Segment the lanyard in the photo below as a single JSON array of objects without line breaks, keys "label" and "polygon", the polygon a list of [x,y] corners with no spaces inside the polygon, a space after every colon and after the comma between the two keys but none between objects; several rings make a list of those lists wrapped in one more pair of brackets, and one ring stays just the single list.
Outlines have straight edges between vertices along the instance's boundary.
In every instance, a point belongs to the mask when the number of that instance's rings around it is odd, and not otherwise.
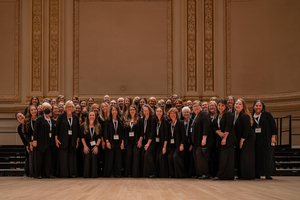
[{"label": "lanyard", "polygon": [[219,114],[218,117],[218,121],[217,119],[218,125],[219,130],[220,128],[220,122],[222,118],[222,116],[221,118]]},{"label": "lanyard", "polygon": [[257,127],[259,127],[260,118],[261,116],[261,112],[259,116],[258,115],[258,119],[257,121],[255,117],[253,117],[256,123],[257,123]]},{"label": "lanyard", "polygon": [[130,123],[131,131],[132,131],[133,124],[132,120]]},{"label": "lanyard", "polygon": [[156,128],[157,132],[157,136],[158,136],[160,127],[161,125],[161,123],[158,123]]},{"label": "lanyard", "polygon": [[118,121],[114,121],[113,119],[114,130],[115,128],[115,134],[117,134],[118,125]]},{"label": "lanyard", "polygon": [[171,132],[172,138],[173,138],[175,126],[176,126],[177,121],[177,119],[173,127],[172,123],[173,125],[173,122],[171,122]]},{"label": "lanyard", "polygon": [[215,115],[211,118],[211,121],[212,123],[215,117]]},{"label": "lanyard", "polygon": [[144,124],[144,133],[146,133],[147,123],[148,119],[147,121],[145,117]]},{"label": "lanyard", "polygon": [[187,125],[186,132],[186,136],[188,136],[189,126],[190,119],[189,118]]},{"label": "lanyard", "polygon": [[50,127],[50,132],[52,130],[52,126],[51,119],[48,120],[44,114],[44,117],[48,123]]},{"label": "lanyard", "polygon": [[92,141],[93,139],[93,138],[95,130],[93,127],[92,129],[89,125],[89,128]]},{"label": "lanyard", "polygon": [[192,128],[193,126],[193,125],[196,120],[196,118],[197,118],[200,113],[198,113],[198,115],[196,115],[191,125]]},{"label": "lanyard", "polygon": [[67,116],[67,120],[69,124],[70,128],[70,130],[73,122],[73,118],[72,116],[70,122],[68,117]]},{"label": "lanyard", "polygon": [[235,115],[233,124],[235,125],[236,122],[239,115],[238,116],[236,111],[235,110]]},{"label": "lanyard", "polygon": [[34,128],[33,123],[31,118],[31,126],[33,132],[34,130]]}]

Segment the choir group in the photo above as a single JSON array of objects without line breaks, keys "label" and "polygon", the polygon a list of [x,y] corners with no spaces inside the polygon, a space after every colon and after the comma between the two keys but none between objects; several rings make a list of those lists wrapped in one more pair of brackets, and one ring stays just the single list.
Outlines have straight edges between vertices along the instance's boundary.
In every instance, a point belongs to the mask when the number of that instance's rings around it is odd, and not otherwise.
[{"label": "choir group", "polygon": [[24,112],[17,112],[16,117],[19,122],[18,131],[25,147],[25,176],[40,178],[44,177],[51,178],[59,177],[66,178],[81,176],[85,178],[110,177],[186,178],[211,179],[215,180],[254,179],[263,176],[270,180],[275,171],[275,158],[274,151],[277,132],[274,118],[266,109],[264,103],[260,100],[255,100],[251,114],[243,98],[235,101],[234,96],[229,96],[227,100],[212,97],[209,102],[189,101],[185,103],[176,95],[164,100],[157,101],[154,96],[148,99],[136,97],[132,100],[128,97],[111,100],[107,94],[100,105],[96,103],[93,98],[82,100],[75,96],[69,102],[61,95],[52,99],[45,98],[41,104],[37,96],[32,97],[29,105]]}]

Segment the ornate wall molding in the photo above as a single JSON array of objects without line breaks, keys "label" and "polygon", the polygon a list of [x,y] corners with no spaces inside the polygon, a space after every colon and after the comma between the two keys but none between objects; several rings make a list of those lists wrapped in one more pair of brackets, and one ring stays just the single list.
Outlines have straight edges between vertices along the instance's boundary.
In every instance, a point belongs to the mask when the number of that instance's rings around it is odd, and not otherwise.
[{"label": "ornate wall molding", "polygon": [[213,92],[214,90],[214,64],[213,47],[214,43],[213,40],[214,36],[213,31],[213,0],[205,0],[204,3],[204,21],[205,19],[204,28],[204,91],[207,92]]},{"label": "ornate wall molding", "polygon": [[[167,2],[167,39],[167,73],[168,71],[167,80],[167,92],[166,96],[157,94],[151,94],[151,96],[155,96],[159,98],[165,98],[171,96],[173,93],[173,40],[172,9],[172,0],[74,0],[74,28],[73,32],[74,38],[73,45],[73,56],[74,54],[73,61],[74,61],[73,68],[73,94],[82,98],[84,98],[84,95],[79,94],[79,16],[79,3],[82,2]],[[92,96],[99,100],[104,95],[96,95],[96,94]],[[124,96],[130,96],[130,94],[121,94]]]},{"label": "ornate wall molding", "polygon": [[187,25],[187,91],[190,92],[196,92],[197,89],[196,84],[197,86],[196,75],[197,70],[196,67],[196,0],[187,0],[187,20],[188,18]]},{"label": "ornate wall molding", "polygon": [[49,92],[58,92],[58,82],[59,78],[58,74],[59,68],[59,0],[50,0],[49,5],[50,3],[49,22],[49,89],[48,87]]},{"label": "ornate wall molding", "polygon": [[41,92],[42,90],[42,0],[33,0],[32,3],[32,84],[31,88],[32,92]]},{"label": "ornate wall molding", "polygon": [[20,101],[20,87],[19,74],[20,64],[19,60],[20,54],[20,26],[21,22],[20,13],[21,6],[20,4],[20,0],[0,0],[0,3],[14,3],[14,94],[12,95],[0,95],[0,101]]}]

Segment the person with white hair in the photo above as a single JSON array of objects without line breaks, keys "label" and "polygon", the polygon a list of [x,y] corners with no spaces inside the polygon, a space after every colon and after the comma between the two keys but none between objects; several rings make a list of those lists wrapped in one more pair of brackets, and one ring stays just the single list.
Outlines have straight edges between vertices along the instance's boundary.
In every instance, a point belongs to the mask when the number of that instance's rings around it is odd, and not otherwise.
[{"label": "person with white hair", "polygon": [[52,118],[50,116],[51,108],[52,108],[50,104],[48,103],[43,103],[42,105],[42,109],[44,114],[37,119],[35,123],[35,126],[33,134],[33,146],[35,147],[36,151],[36,177],[39,179],[43,178],[42,177],[42,169],[43,171],[43,168],[47,178],[55,178],[53,175],[53,170],[52,149],[54,134],[54,122]]},{"label": "person with white hair", "polygon": [[58,171],[59,171],[61,177],[71,177],[73,178],[77,176],[76,151],[78,147],[79,140],[80,134],[80,125],[78,116],[73,112],[75,108],[73,102],[69,100],[66,103],[64,107],[65,112],[59,115],[56,124],[56,129],[55,142],[59,152],[59,167]]}]

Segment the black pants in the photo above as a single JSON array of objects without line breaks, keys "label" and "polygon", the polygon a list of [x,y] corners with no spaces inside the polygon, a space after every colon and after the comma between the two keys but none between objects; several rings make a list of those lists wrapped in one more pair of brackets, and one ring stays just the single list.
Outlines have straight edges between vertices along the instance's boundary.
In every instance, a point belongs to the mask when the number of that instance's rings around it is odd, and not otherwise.
[{"label": "black pants", "polygon": [[154,176],[158,177],[158,173],[156,167],[155,161],[156,159],[156,155],[157,143],[153,141],[152,141],[150,145],[144,155],[144,168],[143,177],[149,177],[151,175],[156,175]]},{"label": "black pants", "polygon": [[76,148],[72,146],[69,146],[65,149],[59,149],[59,168],[60,176],[65,178],[68,177],[77,176],[77,171],[76,152]]},{"label": "black pants", "polygon": [[105,160],[104,177],[109,177],[116,176],[121,177],[122,173],[121,174],[122,164],[122,154],[119,142],[115,142],[114,146],[115,147],[110,149],[106,148],[107,153],[106,154]]},{"label": "black pants", "polygon": [[247,140],[245,140],[243,144],[243,145],[242,149],[239,149],[239,144],[236,149],[237,160],[236,165],[237,163],[237,173],[239,178],[246,179],[255,179],[255,141]]},{"label": "black pants", "polygon": [[45,175],[48,177],[54,174],[53,173],[52,151],[51,147],[49,147],[43,152],[38,151],[40,150],[35,149],[36,153],[36,176],[42,176],[42,171],[44,168]]},{"label": "black pants", "polygon": [[171,177],[174,178],[183,178],[187,177],[187,176],[185,169],[184,160],[185,153],[184,151],[180,151],[176,149],[175,150],[175,145],[173,148],[172,146],[168,156],[169,172]]},{"label": "black pants", "polygon": [[224,180],[233,180],[234,178],[234,144],[230,144],[232,145],[221,145],[219,148],[219,170],[216,176]]},{"label": "black pants", "polygon": [[125,156],[126,159],[125,164],[125,176],[132,176],[136,178],[141,177],[141,156],[142,148],[138,148],[136,144],[133,143],[135,142],[129,142],[127,146],[126,145]]},{"label": "black pants", "polygon": [[211,151],[213,147],[213,143],[207,143],[205,151],[204,149],[203,151],[202,146],[194,146],[193,149],[193,154],[195,162],[196,175],[199,177],[203,175],[209,176],[210,175],[209,170],[209,161],[211,153]]},{"label": "black pants", "polygon": [[93,154],[91,149],[90,152],[86,154],[83,155],[83,177],[86,178],[97,178],[98,176],[98,170],[97,166],[98,160],[98,154]]},{"label": "black pants", "polygon": [[163,178],[167,178],[169,177],[168,162],[168,156],[167,151],[164,155],[162,152],[162,149],[160,145],[157,145],[156,152],[156,166],[158,174],[158,177]]}]

